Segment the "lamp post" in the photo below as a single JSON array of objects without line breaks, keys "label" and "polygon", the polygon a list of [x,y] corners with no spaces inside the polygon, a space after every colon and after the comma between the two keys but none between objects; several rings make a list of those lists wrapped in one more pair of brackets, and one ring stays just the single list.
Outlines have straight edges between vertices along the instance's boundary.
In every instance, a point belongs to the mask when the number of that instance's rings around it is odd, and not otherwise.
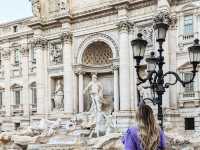
[{"label": "lamp post", "polygon": [[[145,78],[141,77],[140,72],[142,66],[140,65],[141,61],[144,57],[145,51],[147,45],[147,41],[142,38],[142,34],[140,33],[138,34],[136,39],[131,41],[131,42],[134,58],[136,61],[136,67],[135,65],[137,76],[139,83],[136,85],[139,85],[148,81],[149,82],[149,86],[145,88],[149,88],[152,90],[153,94],[153,98],[146,98],[142,100],[146,101],[144,100],[150,100],[154,105],[158,104],[158,115],[157,115],[159,122],[161,128],[163,129],[163,120],[162,103],[163,95],[169,86],[174,85],[178,82],[180,82],[185,88],[185,85],[191,83],[194,79],[197,72],[197,66],[200,62],[200,47],[199,40],[195,38],[193,46],[189,47],[188,49],[190,61],[190,65],[191,63],[193,67],[192,74],[192,78],[188,81],[183,81],[176,72],[169,71],[165,73],[163,71],[163,66],[165,63],[163,54],[164,50],[162,46],[165,41],[166,36],[169,26],[168,24],[163,22],[164,21],[157,21],[159,22],[155,22],[154,27],[155,35],[157,43],[158,41],[159,47],[157,51],[159,55],[156,57],[154,52],[151,52],[151,56],[150,57],[146,59],[147,65],[147,75]],[[169,76],[167,75],[172,75],[175,77],[175,81],[173,83],[165,81],[165,77]]]}]

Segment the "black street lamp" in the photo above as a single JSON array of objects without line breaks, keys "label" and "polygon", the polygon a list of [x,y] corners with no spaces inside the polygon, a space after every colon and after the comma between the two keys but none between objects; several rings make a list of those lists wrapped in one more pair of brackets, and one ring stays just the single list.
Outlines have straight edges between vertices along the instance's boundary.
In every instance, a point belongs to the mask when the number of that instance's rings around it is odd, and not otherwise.
[{"label": "black street lamp", "polygon": [[[140,33],[136,36],[138,36],[135,40],[131,41],[131,43],[133,51],[134,58],[136,61],[136,66],[135,66],[139,83],[136,85],[139,85],[146,82],[147,81],[149,82],[149,86],[145,88],[150,88],[153,92],[153,98],[146,98],[143,100],[148,100],[152,101],[154,105],[158,104],[158,116],[157,116],[159,121],[160,127],[163,128],[163,121],[162,102],[162,98],[167,88],[171,85],[175,85],[178,81],[185,87],[185,85],[191,83],[194,79],[197,72],[197,66],[200,62],[200,49],[199,40],[197,39],[194,40],[194,45],[188,48],[189,55],[190,59],[190,63],[191,63],[193,67],[192,74],[193,74],[192,78],[188,81],[183,81],[176,72],[169,71],[165,73],[163,71],[163,65],[165,64],[164,59],[163,52],[164,50],[162,46],[165,41],[166,36],[169,26],[168,24],[161,21],[159,21],[155,23],[154,27],[156,39],[159,45],[158,54],[157,58],[154,52],[151,52],[151,56],[150,57],[146,59],[147,65],[147,70],[148,74],[146,78],[142,78],[140,74],[140,71],[142,67],[140,64],[141,60],[144,58],[145,50],[147,45],[147,41],[142,38],[142,34]],[[173,83],[165,81],[165,77],[169,75],[173,75],[175,77],[175,81]],[[140,94],[139,91],[138,94]]]}]

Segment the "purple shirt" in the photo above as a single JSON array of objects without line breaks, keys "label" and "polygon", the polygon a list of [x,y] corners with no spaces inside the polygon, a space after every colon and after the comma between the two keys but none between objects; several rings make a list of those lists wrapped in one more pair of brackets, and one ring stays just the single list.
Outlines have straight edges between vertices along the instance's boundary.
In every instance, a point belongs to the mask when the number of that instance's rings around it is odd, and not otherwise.
[{"label": "purple shirt", "polygon": [[[124,136],[123,135],[122,141],[125,147],[125,150],[142,150],[140,146],[140,140],[138,136],[138,128],[134,127],[133,128],[129,128]],[[160,134],[160,143],[158,149],[158,150],[162,150],[165,149],[166,146],[165,141],[165,136],[163,131],[161,129]]]}]

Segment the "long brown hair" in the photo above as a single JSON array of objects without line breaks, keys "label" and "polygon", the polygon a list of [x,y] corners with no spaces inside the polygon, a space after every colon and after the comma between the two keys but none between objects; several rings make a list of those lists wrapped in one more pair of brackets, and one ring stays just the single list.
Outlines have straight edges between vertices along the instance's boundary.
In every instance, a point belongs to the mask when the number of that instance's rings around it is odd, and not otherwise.
[{"label": "long brown hair", "polygon": [[140,105],[139,106],[138,110],[136,114],[136,119],[138,124],[139,132],[139,136],[141,140],[141,148],[144,150],[156,150],[158,147],[160,139],[160,129],[157,123],[156,122],[153,112],[152,108],[144,103]]}]

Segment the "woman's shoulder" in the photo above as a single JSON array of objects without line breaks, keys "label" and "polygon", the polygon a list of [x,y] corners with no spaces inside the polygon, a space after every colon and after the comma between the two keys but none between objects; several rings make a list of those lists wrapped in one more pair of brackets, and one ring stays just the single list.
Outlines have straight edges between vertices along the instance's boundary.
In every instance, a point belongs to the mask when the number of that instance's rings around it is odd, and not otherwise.
[{"label": "woman's shoulder", "polygon": [[127,129],[127,134],[131,134],[133,136],[138,134],[138,127],[134,126],[135,127],[131,127]]}]

